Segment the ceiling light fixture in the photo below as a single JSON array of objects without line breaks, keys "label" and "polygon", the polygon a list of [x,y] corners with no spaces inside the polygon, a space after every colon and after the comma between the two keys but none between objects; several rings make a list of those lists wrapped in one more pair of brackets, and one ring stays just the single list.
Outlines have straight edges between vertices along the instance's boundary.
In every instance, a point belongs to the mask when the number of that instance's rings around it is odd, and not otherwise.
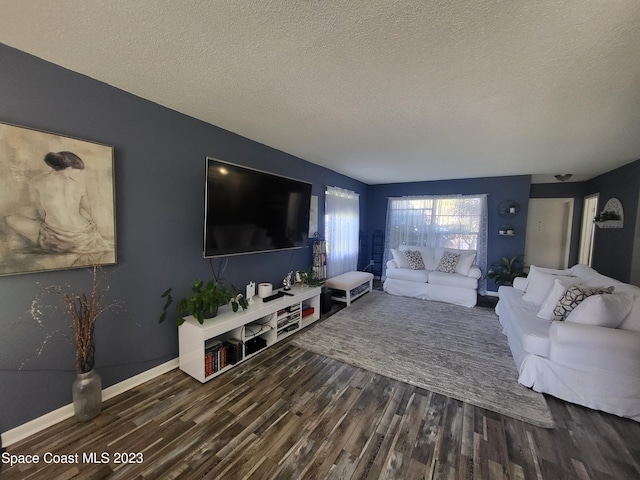
[{"label": "ceiling light fixture", "polygon": [[559,175],[555,175],[555,177],[558,181],[563,182],[569,180],[572,176],[572,174],[557,174]]}]

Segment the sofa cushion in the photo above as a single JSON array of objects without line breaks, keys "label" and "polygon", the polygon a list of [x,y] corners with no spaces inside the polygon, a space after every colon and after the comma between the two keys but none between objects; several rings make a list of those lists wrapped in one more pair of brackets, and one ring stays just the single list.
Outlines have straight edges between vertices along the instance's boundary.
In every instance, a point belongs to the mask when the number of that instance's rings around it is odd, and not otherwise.
[{"label": "sofa cushion", "polygon": [[447,248],[437,248],[435,254],[435,259],[438,265],[443,256],[444,252],[451,252],[455,254],[459,254],[460,257],[456,265],[455,272],[460,274],[467,275],[474,262],[476,258],[476,250],[467,250]]},{"label": "sofa cushion", "polygon": [[388,269],[386,273],[386,277],[400,280],[415,281],[413,282],[427,283],[431,271],[427,270],[413,270],[409,268],[400,268],[396,269]]},{"label": "sofa cushion", "polygon": [[426,270],[434,270],[437,263],[434,263],[434,248],[430,247],[422,246],[418,246],[400,245],[398,250],[405,252],[408,250],[416,250],[420,252],[424,263]]},{"label": "sofa cushion", "polygon": [[549,336],[550,321],[541,319],[535,316],[535,313],[519,307],[514,308],[515,317],[511,319],[511,331],[518,337],[518,341],[522,347],[527,353],[544,357],[548,357],[550,352],[551,344]]},{"label": "sofa cushion", "polygon": [[540,308],[537,315],[540,318],[548,320],[552,320],[554,316],[554,310],[558,302],[564,295],[568,287],[580,283],[581,279],[574,277],[563,277],[563,280],[555,279],[554,285],[547,295]]},{"label": "sofa cushion", "polygon": [[410,268],[410,266],[407,260],[405,253],[397,249],[391,249],[391,253],[394,260],[397,266],[397,268]]},{"label": "sofa cushion", "polygon": [[588,297],[594,295],[607,294],[611,294],[615,288],[614,286],[606,287],[592,287],[580,285],[575,285],[568,288],[555,307],[553,320],[560,321],[565,320],[570,313],[581,303]]},{"label": "sofa cushion", "polygon": [[425,265],[423,261],[422,256],[420,252],[416,250],[409,250],[405,252],[405,254],[408,262],[411,269],[416,270],[425,270]]},{"label": "sofa cushion", "polygon": [[617,328],[625,317],[629,314],[633,304],[633,297],[621,294],[597,294],[588,297],[572,310],[570,314],[566,317],[565,321],[569,322],[613,328]]},{"label": "sofa cushion", "polygon": [[435,271],[429,272],[428,281],[430,284],[456,287],[477,289],[478,283],[478,279],[455,273],[447,273]]},{"label": "sofa cushion", "polygon": [[460,258],[460,254],[455,253],[447,251],[443,253],[443,255],[438,264],[435,271],[446,273],[456,273],[456,266]]},{"label": "sofa cushion", "polygon": [[541,305],[553,287],[556,279],[565,280],[567,284],[571,284],[573,277],[556,275],[551,273],[547,273],[532,266],[528,276],[528,281],[525,293],[523,297],[524,300],[536,304]]}]

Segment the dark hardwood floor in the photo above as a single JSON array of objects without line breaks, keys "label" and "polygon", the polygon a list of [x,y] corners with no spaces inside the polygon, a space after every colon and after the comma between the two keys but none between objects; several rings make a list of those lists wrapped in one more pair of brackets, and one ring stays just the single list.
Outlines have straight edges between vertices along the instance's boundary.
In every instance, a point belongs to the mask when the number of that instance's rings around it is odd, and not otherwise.
[{"label": "dark hardwood floor", "polygon": [[[300,349],[284,341],[204,385],[177,369],[105,402],[101,415],[85,425],[69,419],[8,448],[8,455],[39,455],[40,461],[2,468],[1,479],[156,479],[218,478],[223,479],[426,479],[437,478],[460,479],[640,479],[640,423],[599,412],[547,397],[558,428],[546,430]],[[324,318],[345,307],[335,303]],[[493,308],[491,298],[485,307]]]},{"label": "dark hardwood floor", "polygon": [[[548,398],[558,428],[546,430],[296,348],[285,341],[203,385],[180,371],[174,370],[106,402],[100,416],[84,425],[71,418],[8,448],[10,455],[38,454],[41,462],[3,468],[2,479],[91,479],[100,478],[129,479],[262,478],[285,479],[364,479],[368,478],[409,479],[415,478],[608,479],[640,478],[640,423]],[[72,459],[77,452],[79,463],[45,463],[43,456],[47,453]],[[83,457],[93,452],[109,463],[83,463]]]}]

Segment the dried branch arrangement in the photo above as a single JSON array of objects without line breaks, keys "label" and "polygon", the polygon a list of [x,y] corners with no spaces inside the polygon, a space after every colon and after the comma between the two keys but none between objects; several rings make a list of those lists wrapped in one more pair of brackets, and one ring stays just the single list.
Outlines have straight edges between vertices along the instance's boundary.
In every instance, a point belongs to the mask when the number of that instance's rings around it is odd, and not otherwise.
[{"label": "dried branch arrangement", "polygon": [[[95,357],[95,323],[100,314],[119,305],[115,302],[111,303],[105,303],[105,296],[109,290],[109,286],[101,286],[98,276],[99,266],[95,265],[89,270],[92,274],[92,282],[90,291],[78,293],[74,292],[68,293],[59,285],[54,285],[46,288],[43,292],[60,296],[64,304],[65,309],[71,317],[74,336],[73,341],[76,353],[76,369],[78,373],[86,373],[94,369]],[[42,316],[43,295],[39,295],[32,301],[31,312],[32,316],[42,326]],[[43,351],[41,347],[39,354]]]}]

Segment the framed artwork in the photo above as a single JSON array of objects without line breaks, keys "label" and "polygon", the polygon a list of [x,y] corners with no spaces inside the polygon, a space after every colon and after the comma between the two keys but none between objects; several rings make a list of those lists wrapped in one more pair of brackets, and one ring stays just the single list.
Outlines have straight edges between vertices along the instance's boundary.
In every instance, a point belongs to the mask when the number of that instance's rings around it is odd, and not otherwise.
[{"label": "framed artwork", "polygon": [[113,166],[113,147],[18,126],[0,123],[0,168],[3,173],[0,177],[0,275],[6,275],[100,265],[116,264],[115,202]]}]

